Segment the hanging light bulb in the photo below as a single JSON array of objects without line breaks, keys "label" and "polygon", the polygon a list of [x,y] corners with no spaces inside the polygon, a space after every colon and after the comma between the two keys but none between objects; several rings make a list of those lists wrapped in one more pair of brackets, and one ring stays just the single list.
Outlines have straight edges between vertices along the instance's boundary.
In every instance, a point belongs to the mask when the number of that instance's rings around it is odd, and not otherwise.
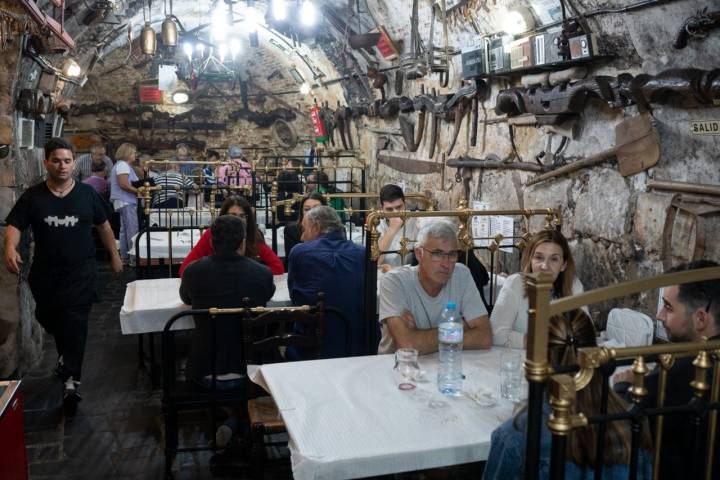
[{"label": "hanging light bulb", "polygon": [[78,65],[76,61],[68,57],[63,64],[62,71],[65,76],[70,77],[79,77],[82,71],[80,66]]},{"label": "hanging light bulb", "polygon": [[183,52],[185,53],[189,60],[192,60],[193,52],[193,47],[191,43],[187,41],[183,43]]},{"label": "hanging light bulb", "polygon": [[146,22],[144,27],[141,33],[141,37],[142,53],[149,55],[154,55],[156,50],[156,34],[152,27],[151,28],[150,22]]},{"label": "hanging light bulb", "polygon": [[302,25],[310,27],[314,25],[316,21],[317,12],[315,7],[311,0],[305,0],[301,7],[300,14],[300,18]]},{"label": "hanging light bulb", "polygon": [[259,10],[252,6],[246,6],[243,12],[245,20],[245,26],[246,30],[250,33],[254,33],[258,31],[258,26],[263,22],[263,17]]},{"label": "hanging light bulb", "polygon": [[221,43],[218,48],[219,57],[221,62],[224,62],[227,55],[228,46],[224,43]]},{"label": "hanging light bulb", "polygon": [[211,18],[212,34],[213,38],[219,41],[223,41],[226,37],[229,30],[229,26],[227,21],[228,17],[227,11],[223,8],[221,3],[214,11]]},{"label": "hanging light bulb", "polygon": [[285,20],[287,16],[287,5],[285,0],[272,0],[272,5],[271,5],[273,17],[275,20],[280,21]]},{"label": "hanging light bulb", "polygon": [[528,31],[535,27],[535,22],[528,8],[518,7],[513,10],[507,11],[503,17],[503,31],[511,35],[517,35]]},{"label": "hanging light bulb", "polygon": [[232,59],[236,59],[235,58],[239,53],[241,49],[240,41],[236,38],[234,38],[230,40],[230,44],[229,46]]},{"label": "hanging light bulb", "polygon": [[300,88],[300,93],[304,95],[306,95],[310,93],[311,88],[309,84],[310,83],[304,82],[303,83]]}]

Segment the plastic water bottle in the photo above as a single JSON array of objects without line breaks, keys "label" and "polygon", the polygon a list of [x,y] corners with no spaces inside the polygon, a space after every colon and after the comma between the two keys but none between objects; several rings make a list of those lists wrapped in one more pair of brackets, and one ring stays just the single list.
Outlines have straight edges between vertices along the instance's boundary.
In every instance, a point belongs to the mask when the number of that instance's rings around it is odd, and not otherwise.
[{"label": "plastic water bottle", "polygon": [[463,323],[458,313],[454,302],[448,302],[446,309],[442,313],[441,321],[438,327],[438,346],[439,354],[438,375],[437,379],[438,385],[438,389],[443,395],[460,396],[462,389],[462,359],[463,337]]}]

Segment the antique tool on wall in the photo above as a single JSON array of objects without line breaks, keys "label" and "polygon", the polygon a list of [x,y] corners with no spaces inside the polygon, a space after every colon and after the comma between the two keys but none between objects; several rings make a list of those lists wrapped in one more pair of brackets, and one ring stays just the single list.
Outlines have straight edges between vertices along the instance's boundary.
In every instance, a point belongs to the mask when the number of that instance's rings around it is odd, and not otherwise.
[{"label": "antique tool on wall", "polygon": [[626,119],[617,124],[615,128],[616,146],[611,149],[601,152],[585,159],[574,162],[533,178],[528,181],[526,185],[531,185],[585,168],[605,162],[613,158],[617,158],[621,175],[628,176],[642,171],[655,165],[660,157],[660,139],[652,124],[652,117],[648,112],[640,115]]},{"label": "antique tool on wall", "polygon": [[677,192],[703,195],[720,196],[720,187],[716,185],[703,184],[652,179],[647,181],[647,188],[651,189],[671,191]]},{"label": "antique tool on wall", "polygon": [[720,11],[708,12],[707,5],[704,9],[699,11],[694,15],[686,19],[676,37],[673,47],[677,49],[682,49],[686,47],[689,38],[701,40],[707,37],[710,31],[720,27]]},{"label": "antique tool on wall", "polygon": [[339,99],[337,103],[337,108],[334,112],[333,115],[335,126],[339,133],[344,150],[353,149],[352,139],[350,134],[349,125],[352,113],[349,108],[341,106]]},{"label": "antique tool on wall", "polygon": [[513,117],[527,112],[535,115],[539,125],[556,125],[578,115],[584,110],[588,97],[594,97],[599,98],[616,107],[627,106],[633,102],[621,96],[613,90],[614,77],[599,76],[594,78],[555,86],[551,88],[534,87],[528,88],[513,88],[501,91],[497,94],[495,112],[499,115],[506,114]]},{"label": "antique tool on wall", "polygon": [[381,93],[381,99],[384,103],[386,99],[385,86],[388,80],[387,75],[381,72],[374,67],[368,66],[367,73],[368,78],[372,80],[372,84],[374,88],[379,89]]},{"label": "antique tool on wall", "polygon": [[[440,79],[440,86],[444,88],[448,86],[449,80],[450,56],[456,53],[456,49],[449,46],[446,3],[445,0],[441,0],[431,7],[432,15],[430,26],[430,31],[427,55],[427,64],[430,71],[435,73],[439,73]],[[443,41],[443,47],[435,47],[434,42],[434,28],[436,15],[441,18]]]},{"label": "antique tool on wall", "polygon": [[439,163],[421,160],[404,156],[399,152],[384,150],[380,150],[377,155],[378,163],[386,165],[396,170],[406,173],[417,174],[440,173],[443,171],[443,164]]},{"label": "antique tool on wall", "polygon": [[411,30],[410,39],[409,43],[410,47],[409,52],[400,56],[400,65],[405,79],[412,80],[418,79],[425,76],[427,72],[424,56],[424,50],[418,30],[418,4],[419,0],[413,0],[412,12],[410,20]]},{"label": "antique tool on wall", "polygon": [[502,161],[496,154],[490,154],[484,159],[478,159],[467,156],[462,156],[448,160],[446,164],[449,167],[454,167],[459,169],[464,168],[494,169],[511,170],[518,170],[536,172],[546,172],[547,168],[537,164],[525,162]]},{"label": "antique tool on wall", "polygon": [[629,89],[634,99],[640,108],[649,110],[652,103],[667,104],[682,108],[706,107],[707,106],[720,105],[720,69],[708,70],[690,69],[670,69],[653,76],[645,74],[638,75],[629,81]]}]

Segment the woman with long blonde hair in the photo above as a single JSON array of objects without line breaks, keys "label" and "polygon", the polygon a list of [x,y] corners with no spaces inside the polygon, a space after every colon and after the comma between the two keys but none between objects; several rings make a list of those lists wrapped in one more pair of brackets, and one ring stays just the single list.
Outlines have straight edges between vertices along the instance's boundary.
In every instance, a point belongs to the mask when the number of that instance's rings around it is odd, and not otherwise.
[{"label": "woman with long blonde hair", "polygon": [[583,291],[583,286],[576,276],[573,258],[566,238],[558,230],[543,230],[533,237],[524,251],[521,264],[522,272],[511,275],[504,282],[492,311],[491,318],[494,345],[515,348],[524,348],[528,324],[528,313],[529,303],[525,289],[524,274],[533,273],[548,273],[553,275],[553,288],[551,293],[554,298],[560,298]]}]

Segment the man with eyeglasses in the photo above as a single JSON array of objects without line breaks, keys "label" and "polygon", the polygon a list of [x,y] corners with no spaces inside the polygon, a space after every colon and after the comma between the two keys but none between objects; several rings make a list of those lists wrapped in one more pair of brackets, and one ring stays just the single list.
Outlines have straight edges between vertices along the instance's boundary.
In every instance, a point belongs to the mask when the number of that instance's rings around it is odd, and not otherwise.
[{"label": "man with eyeglasses", "polygon": [[440,322],[442,313],[448,302],[455,302],[464,322],[464,349],[490,348],[492,344],[492,333],[486,310],[469,269],[465,265],[456,263],[458,258],[458,245],[456,228],[445,220],[434,220],[420,228],[414,252],[418,262],[418,266],[404,266],[392,270],[381,277],[379,295],[379,319],[381,324],[382,336],[378,353],[392,353],[398,348],[414,348],[423,354],[438,351],[437,328]]},{"label": "man with eyeglasses", "polygon": [[[712,340],[720,340],[720,279],[664,287],[662,296],[660,309],[657,313],[657,317],[664,325],[672,342],[697,342],[705,338]],[[692,462],[697,447],[705,448],[707,420],[701,419],[701,445],[695,445],[695,431],[692,414],[675,414],[665,416],[663,441],[660,458],[659,479],[690,478],[688,462]],[[695,378],[694,356],[676,358],[673,367],[669,370],[665,392],[665,406],[674,406],[685,405],[694,397],[694,390],[690,384]],[[648,392],[642,399],[641,406],[645,408],[653,408],[657,406],[659,378],[660,372],[657,367],[645,377],[645,386]],[[615,391],[632,400],[628,390],[631,385],[632,375],[624,372],[615,376]],[[700,260],[672,268],[667,273],[678,272],[720,266],[716,261]],[[716,438],[714,474],[719,473],[720,443]],[[655,422],[651,421],[651,426],[655,427]]]}]

